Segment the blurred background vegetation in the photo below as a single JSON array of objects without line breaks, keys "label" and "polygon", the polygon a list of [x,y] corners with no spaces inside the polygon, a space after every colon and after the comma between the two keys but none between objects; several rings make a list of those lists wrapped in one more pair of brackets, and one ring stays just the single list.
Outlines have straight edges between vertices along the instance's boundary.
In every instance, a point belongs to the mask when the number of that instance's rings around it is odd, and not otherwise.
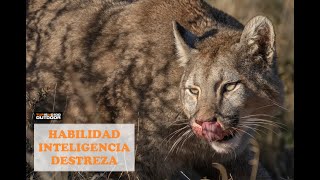
[{"label": "blurred background vegetation", "polygon": [[279,72],[284,83],[285,87],[285,102],[284,107],[287,109],[278,117],[273,119],[286,125],[286,130],[280,129],[273,129],[274,132],[270,131],[265,134],[261,133],[258,139],[260,145],[261,151],[260,159],[262,163],[274,178],[278,180],[293,179],[294,157],[293,159],[294,149],[293,135],[294,113],[294,63],[294,0],[206,0],[209,4],[231,15],[236,18],[245,25],[252,17],[259,15],[263,15],[269,18],[272,22],[274,26],[276,35],[276,42],[279,67]]}]

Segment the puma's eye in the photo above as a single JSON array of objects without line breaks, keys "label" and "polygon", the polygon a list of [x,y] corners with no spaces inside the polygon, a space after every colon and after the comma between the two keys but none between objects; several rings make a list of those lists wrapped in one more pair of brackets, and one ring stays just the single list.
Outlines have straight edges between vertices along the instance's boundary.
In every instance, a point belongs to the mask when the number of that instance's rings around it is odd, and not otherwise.
[{"label": "puma's eye", "polygon": [[235,89],[237,85],[237,83],[228,83],[230,84],[226,84],[224,90],[225,88],[225,92],[227,92],[231,91]]},{"label": "puma's eye", "polygon": [[198,95],[199,94],[199,90],[195,88],[190,88],[189,91],[191,94]]}]

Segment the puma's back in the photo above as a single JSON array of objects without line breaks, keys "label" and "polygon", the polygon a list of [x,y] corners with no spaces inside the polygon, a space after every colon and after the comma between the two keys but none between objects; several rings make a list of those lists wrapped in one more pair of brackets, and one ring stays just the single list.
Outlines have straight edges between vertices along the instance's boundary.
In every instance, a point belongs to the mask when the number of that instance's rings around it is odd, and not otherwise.
[{"label": "puma's back", "polygon": [[[164,83],[175,84],[180,81],[182,68],[177,67],[176,53],[172,28],[172,22],[177,21],[191,30],[198,35],[209,36],[217,29],[223,28],[241,29],[242,25],[234,19],[200,1],[141,1],[131,4],[126,1],[106,1],[93,0],[89,1],[30,1],[27,19],[27,87],[31,99],[37,99],[39,89],[44,89],[47,94],[59,93],[64,94],[69,93],[79,100],[70,99],[69,111],[74,111],[74,115],[82,112],[79,103],[83,97],[75,97],[82,93],[76,93],[74,87],[75,78],[80,78],[87,92],[94,98],[101,85],[108,83],[112,83],[117,86],[115,82],[118,77],[120,82],[134,75],[133,83],[128,88],[133,92],[132,85],[145,91],[144,86],[149,86],[148,82],[152,79],[152,87],[160,90],[170,88]],[[58,102],[53,109],[64,111],[67,105],[63,96],[56,96]],[[170,80],[167,82],[167,74],[170,74]],[[49,104],[47,108],[52,109],[53,104]],[[96,108],[89,108],[91,111]],[[160,84],[165,85],[160,88]],[[115,87],[110,90],[115,91]]]},{"label": "puma's back", "polygon": [[[55,1],[28,1],[27,30],[27,107],[29,111],[64,111],[64,123],[134,123],[137,129],[136,140],[137,146],[136,171],[131,174],[141,179],[175,179],[180,171],[185,171],[193,180],[204,176],[213,177],[218,173],[212,169],[211,162],[223,163],[237,179],[246,179],[250,176],[251,168],[247,163],[250,158],[246,149],[248,140],[253,131],[253,124],[258,125],[259,114],[273,115],[278,109],[278,105],[282,103],[282,86],[277,73],[274,31],[271,23],[267,18],[259,16],[252,19],[245,26],[230,16],[210,6],[202,0],[139,0],[134,2],[117,0]],[[268,176],[259,170],[260,176]]]}]

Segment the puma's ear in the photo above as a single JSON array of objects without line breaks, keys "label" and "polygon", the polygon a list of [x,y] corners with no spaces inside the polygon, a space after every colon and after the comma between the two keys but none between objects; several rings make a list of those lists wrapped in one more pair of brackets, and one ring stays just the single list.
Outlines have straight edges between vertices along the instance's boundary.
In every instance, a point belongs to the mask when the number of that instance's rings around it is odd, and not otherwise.
[{"label": "puma's ear", "polygon": [[260,56],[265,60],[266,60],[268,64],[271,64],[273,61],[275,53],[275,35],[273,26],[270,20],[263,16],[257,16],[253,18],[246,24],[246,25],[242,33],[241,38],[241,42],[249,46],[249,53],[254,54],[256,54]]},{"label": "puma's ear", "polygon": [[174,21],[173,22],[173,33],[174,31],[175,44],[180,63],[181,66],[185,66],[189,59],[190,52],[195,48],[195,44],[198,40],[198,37],[186,29],[178,23]]}]

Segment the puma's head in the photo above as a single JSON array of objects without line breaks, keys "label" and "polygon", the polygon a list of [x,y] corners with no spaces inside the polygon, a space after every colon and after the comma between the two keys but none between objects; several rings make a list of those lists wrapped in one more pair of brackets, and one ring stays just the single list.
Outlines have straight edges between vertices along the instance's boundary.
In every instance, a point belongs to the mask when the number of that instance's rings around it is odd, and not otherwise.
[{"label": "puma's head", "polygon": [[267,126],[271,116],[275,115],[282,103],[283,99],[282,84],[277,72],[275,42],[275,36],[272,24],[266,17],[258,16],[250,20],[245,26],[242,32],[235,30],[226,29],[222,30],[217,30],[208,37],[198,37],[176,22],[173,23],[173,29],[177,53],[179,57],[180,65],[184,67],[184,73],[181,80],[180,89],[180,96],[185,114],[188,116],[192,130],[199,138],[205,140],[219,153],[241,152],[247,144],[249,138],[254,135],[254,129],[260,126]]}]

